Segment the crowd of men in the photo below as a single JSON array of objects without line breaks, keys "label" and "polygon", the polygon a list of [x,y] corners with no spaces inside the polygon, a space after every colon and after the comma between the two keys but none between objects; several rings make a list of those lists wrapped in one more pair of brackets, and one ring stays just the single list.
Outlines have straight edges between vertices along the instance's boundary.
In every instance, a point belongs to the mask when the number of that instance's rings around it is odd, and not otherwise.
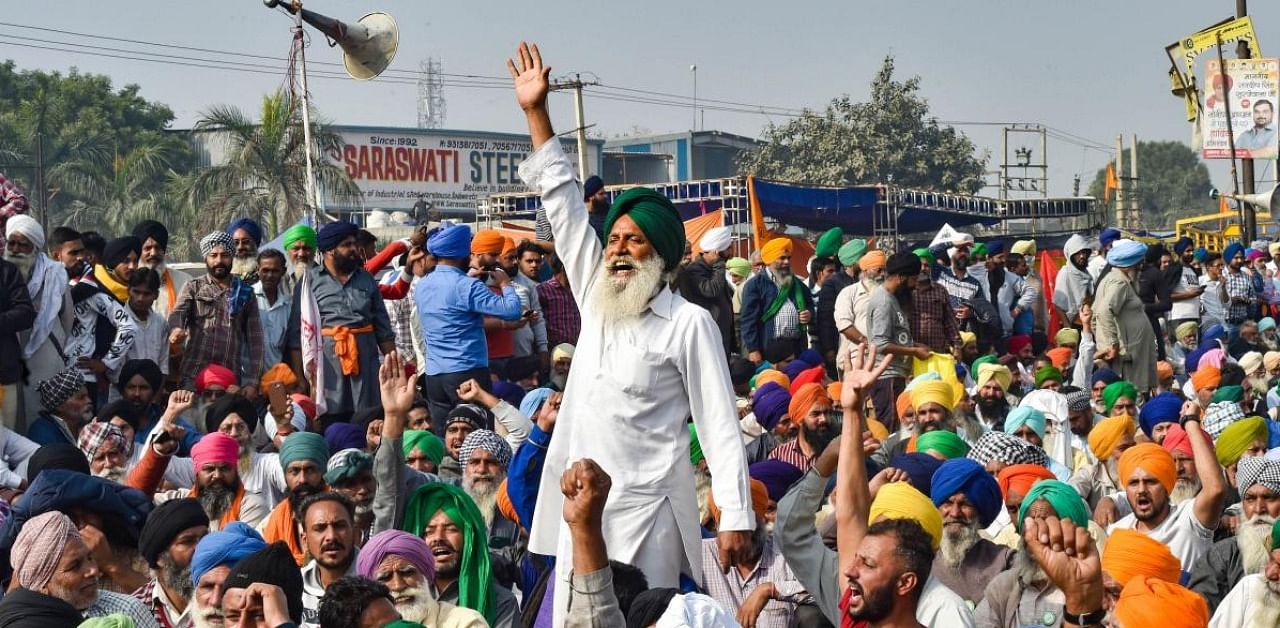
[{"label": "crowd of men", "polygon": [[1280,243],[1232,243],[1219,253],[1179,241],[1144,245],[1112,229],[1067,240],[1060,269],[1030,241],[984,240],[948,229],[923,248],[851,238],[836,228],[816,238],[812,260],[793,260],[793,239],[776,236],[745,257],[730,228],[716,228],[689,244],[677,207],[659,193],[636,187],[610,198],[597,178],[580,183],[551,126],[546,104],[548,72],[536,47],[521,46],[509,66],[534,147],[519,175],[543,196],[537,231],[526,238],[445,222],[378,249],[376,237],[348,222],[292,226],[274,243],[250,217],[198,239],[205,270],[196,277],[168,266],[169,229],[151,220],[118,237],[42,225],[21,210],[6,216],[0,276],[0,581],[0,626],[266,627],[689,626],[1275,627],[1280,624],[1280,336]]}]

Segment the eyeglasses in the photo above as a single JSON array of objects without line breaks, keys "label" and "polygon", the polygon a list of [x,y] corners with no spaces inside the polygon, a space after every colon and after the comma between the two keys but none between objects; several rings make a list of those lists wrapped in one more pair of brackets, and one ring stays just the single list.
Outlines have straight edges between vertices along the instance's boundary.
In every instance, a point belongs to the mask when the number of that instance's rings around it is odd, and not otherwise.
[{"label": "eyeglasses", "polygon": [[210,401],[218,399],[227,394],[227,390],[211,389],[207,389],[201,393],[201,397],[206,400],[210,400]]}]

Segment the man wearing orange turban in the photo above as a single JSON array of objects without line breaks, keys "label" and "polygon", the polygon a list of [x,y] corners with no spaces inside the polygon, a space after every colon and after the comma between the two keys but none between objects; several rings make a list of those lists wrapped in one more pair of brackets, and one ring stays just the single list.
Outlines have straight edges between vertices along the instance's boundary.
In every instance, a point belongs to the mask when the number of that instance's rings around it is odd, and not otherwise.
[{"label": "man wearing orange turban", "polygon": [[1148,577],[1176,584],[1181,577],[1181,566],[1167,546],[1145,534],[1134,530],[1117,529],[1108,537],[1101,559],[1104,585],[1107,597],[1114,603],[1126,583],[1137,577]]},{"label": "man wearing orange turban", "polygon": [[1173,628],[1203,628],[1209,624],[1209,612],[1204,598],[1177,584],[1154,578],[1138,576],[1127,583],[1119,596],[1114,613],[1121,626]]},{"label": "man wearing orange turban", "polygon": [[1098,422],[1089,432],[1088,439],[1089,447],[1097,461],[1076,471],[1068,482],[1079,491],[1092,510],[1096,509],[1101,500],[1121,489],[1121,479],[1118,474],[1118,461],[1121,453],[1133,445],[1137,427],[1135,420],[1125,415],[1120,415]]},{"label": "man wearing orange turban", "polygon": [[1190,380],[1195,390],[1197,399],[1201,407],[1207,407],[1221,381],[1221,371],[1216,367],[1205,365],[1198,368],[1191,376]]},{"label": "man wearing orange turban", "polygon": [[791,401],[788,407],[788,415],[799,430],[798,437],[775,448],[769,457],[786,462],[803,471],[808,469],[811,461],[822,452],[836,433],[829,416],[833,408],[832,401],[824,387],[817,383],[806,383],[794,389]]},{"label": "man wearing orange turban", "polygon": [[1130,529],[1145,533],[1168,546],[1181,563],[1183,572],[1188,572],[1208,554],[1224,507],[1226,488],[1221,467],[1217,463],[1213,446],[1198,420],[1184,418],[1184,428],[1190,440],[1202,490],[1192,499],[1173,506],[1169,496],[1178,478],[1174,458],[1166,449],[1154,443],[1141,443],[1130,448],[1121,455],[1118,465],[1119,477],[1132,512],[1115,523],[1109,530]]},{"label": "man wearing orange turban", "polygon": [[501,254],[505,243],[503,235],[499,231],[493,230],[481,230],[476,233],[473,238],[471,244],[471,251],[472,255],[487,255],[495,257],[495,258]]},{"label": "man wearing orange turban", "polygon": [[791,264],[792,241],[784,237],[775,237],[767,242],[759,253],[767,268],[748,280],[742,288],[741,307],[738,320],[743,347],[749,360],[759,365],[764,359],[765,349],[775,344],[790,343],[800,349],[807,345],[808,327],[812,321],[815,305],[812,292],[793,276]]},{"label": "man wearing orange turban", "polygon": [[836,299],[833,314],[835,326],[840,335],[838,355],[845,355],[850,348],[851,343],[860,343],[865,339],[868,328],[866,313],[871,294],[883,279],[886,270],[887,258],[886,254],[877,248],[864,253],[857,262],[860,270],[860,276],[858,280],[841,290]]}]

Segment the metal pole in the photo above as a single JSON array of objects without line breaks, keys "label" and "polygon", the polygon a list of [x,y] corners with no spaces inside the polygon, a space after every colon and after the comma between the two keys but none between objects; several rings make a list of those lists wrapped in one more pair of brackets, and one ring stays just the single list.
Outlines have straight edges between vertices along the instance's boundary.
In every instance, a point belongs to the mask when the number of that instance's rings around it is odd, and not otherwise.
[{"label": "metal pole", "polygon": [[[1228,89],[1223,99],[1227,128],[1227,136],[1231,161],[1230,171],[1232,182],[1233,196],[1238,196],[1240,192],[1239,180],[1237,172],[1237,163],[1232,122],[1230,90]],[[1247,204],[1237,200],[1238,210],[1240,214],[1242,233],[1241,231],[1242,240],[1246,243],[1251,242],[1245,229],[1248,218],[1252,213],[1252,208]],[[1224,79],[1222,84],[1226,87],[1227,68],[1223,57],[1221,31],[1216,33],[1216,46],[1219,63],[1220,72]]]},{"label": "metal pole", "polygon": [[690,69],[693,75],[693,126],[690,128],[695,131],[697,130],[697,65],[691,65]]},{"label": "metal pole", "polygon": [[318,227],[318,217],[324,210],[313,168],[312,155],[312,143],[309,110],[309,96],[305,63],[305,41],[300,12],[293,13],[295,22],[295,39],[297,37],[300,79],[302,94],[302,101],[301,106],[304,141],[306,188],[307,198],[314,203],[307,212],[313,227]]},{"label": "metal pole", "polygon": [[[1240,203],[1243,214],[1243,240],[1247,243],[1253,241],[1257,236],[1256,211],[1252,204],[1246,203]],[[1254,162],[1251,158],[1242,159],[1241,168],[1241,176],[1242,180],[1241,193],[1246,194],[1255,193]],[[1241,38],[1237,45],[1237,58],[1244,59],[1251,59],[1251,51],[1247,42]],[[1246,0],[1236,0],[1236,12],[1239,19],[1247,16]]]},{"label": "metal pole", "polygon": [[588,177],[589,170],[587,164],[587,148],[583,104],[583,85],[578,75],[575,75],[575,84],[574,88],[577,131],[577,143],[580,179],[585,182]]},{"label": "metal pole", "polygon": [[38,129],[35,135],[35,155],[36,163],[34,187],[32,198],[37,204],[37,215],[43,229],[47,234],[49,225],[49,215],[47,203],[48,196],[46,190],[43,153],[43,133]]},{"label": "metal pole", "polygon": [[1117,187],[1115,193],[1115,214],[1117,227],[1122,228],[1127,228],[1127,214],[1124,207],[1123,200],[1124,181],[1123,174],[1123,135],[1119,134],[1116,140],[1116,149],[1115,168],[1117,183]]},{"label": "metal pole", "polygon": [[1129,201],[1130,210],[1135,228],[1141,223],[1141,207],[1140,209],[1141,195],[1137,192],[1138,182],[1138,157],[1137,144],[1138,142],[1136,134],[1131,134],[1130,159],[1130,191],[1131,193]]}]

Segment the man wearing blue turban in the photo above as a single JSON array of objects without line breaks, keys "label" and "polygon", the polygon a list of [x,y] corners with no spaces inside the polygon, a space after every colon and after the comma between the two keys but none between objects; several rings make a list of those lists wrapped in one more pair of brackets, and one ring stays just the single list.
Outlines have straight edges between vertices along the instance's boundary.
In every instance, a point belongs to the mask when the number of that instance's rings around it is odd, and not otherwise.
[{"label": "man wearing blue turban", "polygon": [[263,239],[263,231],[260,225],[252,219],[247,217],[241,217],[231,222],[226,231],[227,235],[231,236],[234,243],[232,273],[236,276],[251,284],[257,280],[257,260],[256,256]]},{"label": "man wearing blue turban", "polygon": [[[748,561],[755,522],[746,463],[727,360],[706,358],[724,354],[721,335],[709,312],[672,292],[666,282],[684,255],[685,234],[680,215],[669,199],[653,190],[634,188],[615,198],[604,223],[604,247],[591,228],[574,167],[555,138],[546,104],[548,72],[537,50],[521,44],[517,59],[508,63],[517,97],[528,123],[533,151],[519,168],[522,181],[539,192],[582,319],[582,327],[552,441],[548,449],[529,542],[530,552],[555,556],[558,582],[568,577],[573,561],[568,528],[562,518],[561,476],[573,461],[588,458],[598,461],[613,479],[612,495],[604,511],[604,535],[609,557],[641,568],[651,588],[676,587],[682,575],[702,583],[702,548],[692,465],[675,463],[688,457],[689,438],[688,417],[692,417],[712,480],[712,493],[721,513],[717,543],[722,568]],[[556,622],[563,622],[570,587],[556,587]]]},{"label": "man wearing blue turban", "polygon": [[266,547],[265,541],[250,525],[236,521],[220,531],[211,533],[200,539],[192,555],[190,570],[195,592],[189,606],[189,614],[197,625],[209,625],[210,619],[222,617],[220,591],[233,566],[241,559]]},{"label": "man wearing blue turban", "polygon": [[1152,398],[1141,407],[1139,414],[1139,424],[1142,430],[1150,439],[1158,444],[1162,443],[1169,427],[1179,422],[1183,401],[1177,394],[1170,392],[1164,392]]},{"label": "man wearing blue turban", "polygon": [[968,458],[959,458],[945,461],[933,474],[930,497],[940,510],[944,525],[942,539],[933,564],[932,575],[975,607],[983,599],[987,585],[996,575],[1012,566],[1016,552],[1010,547],[994,543],[980,536],[979,531],[991,525],[1004,507],[1004,502],[999,484],[981,463]]},{"label": "man wearing blue turban", "polygon": [[1130,239],[1118,239],[1106,253],[1106,259],[1111,268],[1099,282],[1093,305],[1097,350],[1094,357],[1107,363],[1121,378],[1130,382],[1139,390],[1149,390],[1157,385],[1156,367],[1157,355],[1155,334],[1146,313],[1145,305],[1136,292],[1136,279],[1147,249],[1146,245]]}]

